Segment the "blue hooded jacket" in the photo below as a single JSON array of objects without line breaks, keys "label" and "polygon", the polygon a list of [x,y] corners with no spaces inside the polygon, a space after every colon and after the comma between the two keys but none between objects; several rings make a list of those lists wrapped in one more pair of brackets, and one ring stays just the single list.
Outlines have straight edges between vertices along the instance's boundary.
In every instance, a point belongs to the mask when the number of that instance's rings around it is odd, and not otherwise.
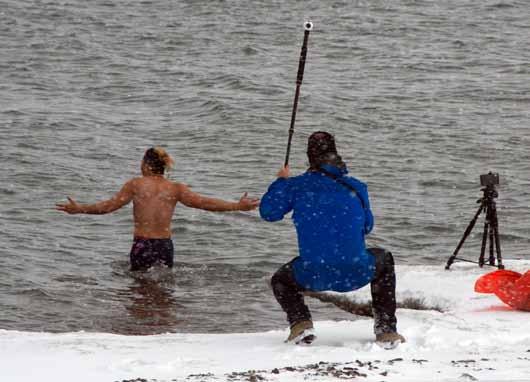
[{"label": "blue hooded jacket", "polygon": [[366,250],[364,237],[372,230],[374,221],[369,202],[367,187],[363,182],[346,175],[348,170],[324,164],[323,168],[354,187],[357,192],[353,192],[321,172],[309,171],[299,176],[288,178],[279,178],[272,183],[260,203],[260,215],[264,220],[273,222],[281,220],[288,212],[293,211],[292,218],[297,230],[299,250],[299,256],[293,262],[294,277],[298,283],[305,288],[314,291],[330,290],[340,292],[352,291],[369,283],[374,276],[375,264],[374,257]]}]

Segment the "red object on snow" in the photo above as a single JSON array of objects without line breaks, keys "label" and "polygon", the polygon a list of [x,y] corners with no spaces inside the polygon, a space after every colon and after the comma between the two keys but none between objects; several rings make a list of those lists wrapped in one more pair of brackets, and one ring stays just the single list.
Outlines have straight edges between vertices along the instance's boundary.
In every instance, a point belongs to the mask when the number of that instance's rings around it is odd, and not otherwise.
[{"label": "red object on snow", "polygon": [[530,311],[530,271],[528,271],[523,275],[517,272],[506,270],[497,270],[482,276],[475,282],[475,292],[482,293],[494,293],[501,301],[517,310]]}]

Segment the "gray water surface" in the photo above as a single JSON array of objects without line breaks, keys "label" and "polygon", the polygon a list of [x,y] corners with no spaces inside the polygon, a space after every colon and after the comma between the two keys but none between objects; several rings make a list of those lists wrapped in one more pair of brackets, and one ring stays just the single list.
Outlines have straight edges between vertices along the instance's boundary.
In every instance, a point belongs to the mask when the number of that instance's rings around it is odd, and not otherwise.
[{"label": "gray water surface", "polygon": [[[0,5],[0,233],[0,329],[64,332],[78,330],[135,334],[170,332],[227,332],[258,331],[282,327],[285,319],[266,284],[273,270],[296,255],[296,237],[290,219],[272,225],[260,220],[256,212],[215,214],[177,206],[172,230],[176,249],[175,269],[136,275],[128,271],[128,254],[132,239],[131,207],[104,216],[64,215],[52,209],[69,194],[84,203],[110,197],[128,179],[137,175],[144,150],[153,145],[162,145],[175,157],[177,165],[169,178],[192,185],[194,191],[234,201],[246,190],[253,196],[261,196],[283,162],[305,18],[311,18],[316,26],[310,36],[291,159],[293,175],[306,169],[305,146],[308,135],[317,129],[335,133],[338,147],[353,174],[368,184],[377,225],[369,243],[385,246],[395,254],[398,264],[444,266],[478,207],[476,201],[481,195],[478,176],[491,170],[501,173],[498,208],[503,256],[530,259],[530,33],[530,3],[522,0],[450,1],[214,1],[38,0],[29,1],[1,0]],[[474,260],[478,258],[483,223],[480,219],[461,256]],[[311,304],[316,319],[341,319],[349,316],[322,304]]]}]

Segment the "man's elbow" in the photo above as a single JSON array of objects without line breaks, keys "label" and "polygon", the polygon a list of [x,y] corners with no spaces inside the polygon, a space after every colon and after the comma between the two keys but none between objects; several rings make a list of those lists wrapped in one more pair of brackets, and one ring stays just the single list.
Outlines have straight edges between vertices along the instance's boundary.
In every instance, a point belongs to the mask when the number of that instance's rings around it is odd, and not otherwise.
[{"label": "man's elbow", "polygon": [[282,220],[284,215],[279,213],[276,211],[260,206],[260,210],[259,210],[261,218],[266,221],[270,222],[274,222]]},{"label": "man's elbow", "polygon": [[106,208],[108,209],[99,209],[94,211],[94,214],[99,215],[103,215],[111,213],[117,210],[117,208],[112,209]]},{"label": "man's elbow", "polygon": [[112,204],[104,205],[99,208],[96,213],[99,214],[108,214],[116,211],[123,207],[125,204],[120,203],[118,204]]},{"label": "man's elbow", "polygon": [[283,216],[273,215],[261,215],[261,218],[266,221],[270,222],[274,222],[279,221],[283,219]]},{"label": "man's elbow", "polygon": [[365,230],[366,234],[368,234],[373,230],[374,226],[374,225],[373,221],[365,225]]}]

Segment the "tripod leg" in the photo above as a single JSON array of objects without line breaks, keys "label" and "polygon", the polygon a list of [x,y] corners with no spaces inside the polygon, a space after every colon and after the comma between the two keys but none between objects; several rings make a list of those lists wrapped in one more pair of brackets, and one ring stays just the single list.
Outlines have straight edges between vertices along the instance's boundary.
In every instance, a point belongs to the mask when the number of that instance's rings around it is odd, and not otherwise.
[{"label": "tripod leg", "polygon": [[494,250],[494,229],[493,225],[494,223],[492,214],[493,212],[491,204],[488,204],[486,208],[487,209],[486,220],[488,224],[488,231],[489,251],[488,264],[490,265],[494,265],[495,263]]},{"label": "tripod leg", "polygon": [[448,260],[445,269],[448,270],[455,260],[459,251],[472,230],[476,223],[478,217],[483,210],[485,206],[484,202],[483,200],[478,210],[468,225],[465,231],[463,236],[457,246],[455,250]]},{"label": "tripod leg", "polygon": [[486,211],[486,220],[485,220],[483,233],[482,240],[481,249],[478,263],[480,267],[483,267],[484,263],[485,252],[488,235],[489,229],[490,227],[488,217],[488,211]]},{"label": "tripod leg", "polygon": [[500,241],[497,227],[495,227],[495,240],[497,259],[497,265],[498,269],[503,269],[505,268],[502,262],[501,249],[500,245]]},{"label": "tripod leg", "polygon": [[490,223],[489,236],[489,265],[495,265],[494,246],[495,246],[494,237],[494,230],[492,225]]},{"label": "tripod leg", "polygon": [[[492,212],[492,226],[493,230],[497,257],[497,263],[498,269],[504,269],[504,265],[502,263],[500,240],[498,230],[498,219],[497,217],[495,204],[493,201],[493,204],[491,208]],[[494,265],[494,258],[492,264],[490,259],[490,265]]]}]

